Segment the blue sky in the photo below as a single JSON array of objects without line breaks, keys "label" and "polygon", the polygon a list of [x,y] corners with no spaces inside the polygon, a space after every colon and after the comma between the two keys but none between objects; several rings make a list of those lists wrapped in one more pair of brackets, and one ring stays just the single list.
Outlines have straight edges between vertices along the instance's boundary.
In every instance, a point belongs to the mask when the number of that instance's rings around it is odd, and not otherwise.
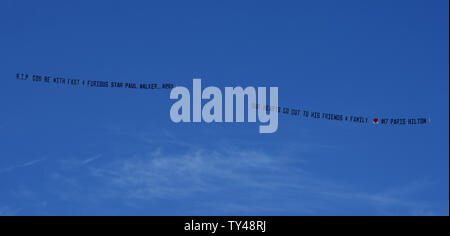
[{"label": "blue sky", "polygon": [[[0,4],[0,184],[0,215],[449,215],[449,1],[443,1],[229,1],[39,1],[3,0]],[[190,87],[193,77],[202,77],[204,86],[278,86],[280,105],[324,112],[360,114],[369,117],[431,117],[433,123],[423,126],[382,126],[362,125],[280,116],[278,133],[268,135],[258,134],[258,124],[175,124],[170,121],[169,111],[171,104],[168,91],[134,91],[36,84],[14,80],[17,72],[84,79],[144,82],[170,82]]]}]

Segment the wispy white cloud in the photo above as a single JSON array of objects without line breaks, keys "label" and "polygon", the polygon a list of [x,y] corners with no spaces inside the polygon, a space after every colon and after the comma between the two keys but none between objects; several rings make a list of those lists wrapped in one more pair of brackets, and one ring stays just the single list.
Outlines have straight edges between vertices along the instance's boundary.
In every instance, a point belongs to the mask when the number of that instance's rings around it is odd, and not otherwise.
[{"label": "wispy white cloud", "polygon": [[101,154],[97,155],[82,161],[81,163],[82,165],[86,165],[90,163],[95,161],[103,156],[104,155]]},{"label": "wispy white cloud", "polygon": [[[370,207],[373,211],[360,211],[370,213],[377,212],[381,215],[409,214],[411,215],[434,214],[435,205],[424,202],[413,200],[416,195],[434,183],[427,181],[412,181],[402,186],[393,186],[377,192],[368,192],[371,188],[357,188],[348,183],[331,180],[316,175],[308,171],[307,153],[324,147],[319,145],[309,144],[270,143],[261,147],[246,143],[242,144],[238,141],[233,141],[234,145],[216,141],[212,143],[220,143],[221,147],[181,140],[169,133],[158,136],[126,134],[134,140],[140,140],[145,147],[134,153],[130,152],[122,156],[111,156],[106,153],[83,159],[60,160],[61,168],[52,173],[52,181],[60,182],[62,187],[58,189],[54,188],[55,194],[65,201],[78,201],[83,203],[109,200],[118,201],[129,207],[140,209],[149,202],[163,201],[172,203],[197,201],[193,199],[209,199],[196,202],[194,207],[185,211],[194,214],[232,215],[236,214],[251,215],[260,213],[278,215],[292,214],[299,215],[331,214],[335,213],[352,214],[352,212],[341,212],[347,208]],[[88,178],[91,191],[87,191],[86,180]],[[101,157],[103,160],[90,165]],[[80,177],[80,173],[90,175]]]},{"label": "wispy white cloud", "polygon": [[[389,212],[390,207],[400,207],[408,209],[412,213],[427,210],[426,204],[415,202],[408,200],[408,196],[422,190],[431,183],[426,182],[418,183],[414,182],[403,188],[398,188],[394,191],[386,191],[379,193],[369,193],[357,191],[346,185],[328,181],[324,181],[299,167],[293,164],[292,159],[283,156],[271,155],[261,151],[243,150],[211,151],[204,149],[200,149],[195,151],[191,150],[177,155],[168,155],[160,151],[144,156],[118,160],[104,167],[91,169],[93,175],[106,183],[110,190],[115,189],[118,196],[124,196],[128,199],[142,200],[163,199],[179,199],[200,194],[232,194],[242,199],[236,201],[232,199],[220,203],[222,209],[217,209],[217,203],[212,204],[205,203],[204,207],[219,210],[226,214],[234,214],[238,211],[244,214],[251,214],[255,212],[269,212],[273,214],[283,214],[287,211],[294,212],[298,214],[314,214],[327,204],[336,201],[347,204],[358,202],[364,205],[369,205],[382,214],[396,214]],[[302,162],[295,158],[296,163]],[[284,202],[271,202],[269,201],[286,201]],[[111,194],[115,191],[107,191]]]},{"label": "wispy white cloud", "polygon": [[30,167],[40,163],[48,159],[46,158],[41,158],[43,159],[38,159],[27,162],[23,164],[18,165],[9,167],[2,169],[0,169],[0,174],[1,174],[13,171],[19,169]]},{"label": "wispy white cloud", "polygon": [[155,197],[164,197],[183,196],[197,192],[206,192],[213,191],[231,182],[238,182],[242,186],[259,186],[264,185],[255,177],[250,173],[265,171],[272,172],[277,170],[277,163],[267,156],[262,153],[244,151],[240,152],[218,153],[220,152],[209,152],[205,150],[198,150],[197,152],[171,156],[164,156],[159,151],[151,154],[148,158],[141,158],[135,157],[131,159],[117,161],[110,165],[105,167],[92,170],[93,175],[105,180],[113,186],[130,190],[129,196],[144,199]]},{"label": "wispy white cloud", "polygon": [[32,166],[41,162],[45,161],[47,159],[45,158],[41,159],[39,159],[31,161],[30,161],[26,163],[19,167],[27,167]]}]

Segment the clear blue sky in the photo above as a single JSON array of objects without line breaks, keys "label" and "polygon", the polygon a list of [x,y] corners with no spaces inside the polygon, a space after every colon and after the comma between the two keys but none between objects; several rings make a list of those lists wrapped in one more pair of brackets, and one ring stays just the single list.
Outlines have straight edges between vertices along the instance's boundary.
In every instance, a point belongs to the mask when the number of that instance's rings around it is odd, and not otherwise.
[{"label": "clear blue sky", "polygon": [[[449,2],[445,0],[371,1],[197,1],[39,1],[1,0],[0,8],[0,215],[449,215]],[[193,77],[202,77],[205,86],[279,86],[279,101],[282,105],[327,112],[359,114],[370,117],[431,117],[432,123],[425,126],[389,126],[358,125],[320,120],[305,120],[280,115],[279,132],[269,135],[258,134],[258,124],[173,124],[168,114],[171,104],[168,91],[136,91],[35,84],[14,80],[17,72],[93,80],[111,80],[145,82],[171,82],[191,87]]]}]

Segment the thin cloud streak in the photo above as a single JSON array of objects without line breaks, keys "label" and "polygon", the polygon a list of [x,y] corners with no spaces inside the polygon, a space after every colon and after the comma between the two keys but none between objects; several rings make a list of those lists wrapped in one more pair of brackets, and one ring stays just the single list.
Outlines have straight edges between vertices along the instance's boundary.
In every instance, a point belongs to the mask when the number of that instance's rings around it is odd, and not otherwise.
[{"label": "thin cloud streak", "polygon": [[91,158],[89,158],[81,162],[83,163],[80,164],[85,165],[86,165],[99,159],[104,155],[100,154],[98,155],[97,155]]},{"label": "thin cloud streak", "polygon": [[10,167],[3,169],[0,170],[0,174],[2,174],[13,171],[19,169],[30,167],[45,161],[48,159],[46,158],[41,158],[43,159],[39,159],[27,162],[23,164]]}]

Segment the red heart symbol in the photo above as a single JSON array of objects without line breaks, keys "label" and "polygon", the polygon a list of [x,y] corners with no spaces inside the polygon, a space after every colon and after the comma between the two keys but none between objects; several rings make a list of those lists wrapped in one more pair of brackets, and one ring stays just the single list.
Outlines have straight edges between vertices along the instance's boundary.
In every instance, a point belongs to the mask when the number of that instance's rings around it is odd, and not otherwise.
[{"label": "red heart symbol", "polygon": [[378,124],[379,120],[378,118],[374,118],[373,121],[374,124]]}]

